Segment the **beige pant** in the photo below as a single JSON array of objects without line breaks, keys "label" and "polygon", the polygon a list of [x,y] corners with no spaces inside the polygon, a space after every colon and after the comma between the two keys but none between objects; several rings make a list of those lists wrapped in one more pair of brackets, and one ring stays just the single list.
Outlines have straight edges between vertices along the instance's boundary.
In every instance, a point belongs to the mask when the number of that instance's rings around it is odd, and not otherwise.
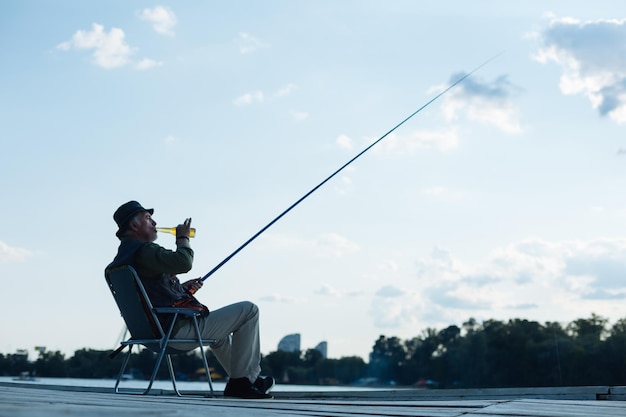
[{"label": "beige pant", "polygon": [[[245,301],[226,306],[210,312],[209,316],[198,320],[199,328],[203,339],[215,339],[218,341],[209,345],[215,356],[231,378],[247,377],[253,383],[260,374],[259,310],[257,306],[250,302]],[[180,338],[197,338],[193,324],[189,319],[176,333],[173,337]]]}]

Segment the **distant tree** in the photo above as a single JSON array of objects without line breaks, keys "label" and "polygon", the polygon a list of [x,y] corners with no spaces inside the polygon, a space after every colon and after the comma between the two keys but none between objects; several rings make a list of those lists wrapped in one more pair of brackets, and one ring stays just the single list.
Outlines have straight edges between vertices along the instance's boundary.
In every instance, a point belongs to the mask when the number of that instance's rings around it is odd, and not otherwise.
[{"label": "distant tree", "polygon": [[459,347],[457,359],[454,362],[461,365],[458,369],[458,373],[451,378],[447,378],[448,381],[452,380],[453,385],[459,387],[480,387],[486,385],[488,376],[487,355],[487,338],[480,325],[472,318],[463,324],[463,328],[465,335],[459,343]]},{"label": "distant tree", "polygon": [[589,319],[578,319],[568,325],[567,330],[571,337],[574,344],[574,347],[564,359],[568,364],[570,368],[575,368],[570,371],[570,383],[577,385],[600,385],[606,380],[605,376],[605,372],[598,364],[604,361],[603,355],[602,342],[608,335],[606,327],[608,320],[593,313]]},{"label": "distant tree", "polygon": [[[350,384],[366,376],[367,372],[367,367],[364,361],[361,357],[353,356],[343,357],[337,360],[336,359],[335,373],[335,377],[340,384]],[[328,361],[328,359],[324,359],[323,361]]]},{"label": "distant tree", "polygon": [[406,342],[407,358],[404,365],[399,371],[398,382],[403,385],[411,385],[415,384],[421,379],[426,379],[430,380],[434,378],[435,368],[435,355],[441,345],[437,330],[433,328],[428,328],[423,331],[421,336],[412,339]]},{"label": "distant tree", "polygon": [[294,377],[299,378],[301,373],[297,372],[289,372],[287,371],[302,367],[301,351],[292,352],[280,351],[276,351],[270,353],[262,358],[261,367],[267,375],[272,376],[279,382],[288,382],[295,383],[290,379]]},{"label": "distant tree", "polygon": [[65,358],[61,352],[57,351],[53,352],[49,351],[41,351],[39,357],[34,364],[34,368],[36,375],[44,377],[64,377],[68,376]]},{"label": "distant tree", "polygon": [[570,334],[576,339],[584,343],[592,344],[601,340],[607,335],[606,328],[608,321],[608,319],[599,316],[593,313],[591,317],[587,319],[578,319],[571,323],[567,328]]},{"label": "distant tree", "polygon": [[605,384],[616,385],[624,385],[626,382],[626,318],[617,321],[612,327],[610,331],[610,335],[605,342],[605,348],[602,355],[602,366],[605,370],[608,378]]},{"label": "distant tree", "polygon": [[11,376],[17,376],[24,372],[31,373],[34,369],[33,365],[28,360],[28,353],[18,353],[16,354],[8,354],[5,356],[0,354],[0,375]]},{"label": "distant tree", "polygon": [[67,360],[67,371],[69,377],[78,378],[107,378],[116,377],[122,361],[121,355],[112,361],[108,356],[111,352],[110,350],[106,351],[87,349],[81,349],[74,352],[73,356]]},{"label": "distant tree", "polygon": [[370,376],[377,378],[384,383],[393,382],[397,382],[400,377],[400,369],[404,364],[407,357],[406,347],[399,338],[395,337],[388,338],[383,335],[381,335],[374,345],[370,357],[370,366],[369,370]]},{"label": "distant tree", "polygon": [[309,368],[314,368],[319,361],[323,360],[323,358],[322,354],[319,350],[315,349],[309,349],[305,351],[302,363],[303,366]]}]

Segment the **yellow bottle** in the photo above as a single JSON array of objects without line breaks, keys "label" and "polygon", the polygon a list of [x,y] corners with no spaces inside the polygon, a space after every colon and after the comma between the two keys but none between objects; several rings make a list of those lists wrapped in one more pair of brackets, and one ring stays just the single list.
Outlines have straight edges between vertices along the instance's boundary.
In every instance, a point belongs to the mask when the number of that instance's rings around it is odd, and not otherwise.
[{"label": "yellow bottle", "polygon": [[[176,235],[176,228],[174,227],[164,228],[166,227],[156,227],[157,231],[165,233],[170,233],[168,234]],[[190,228],[190,235],[188,235],[192,238],[195,237],[195,233],[196,229],[194,228]]]}]

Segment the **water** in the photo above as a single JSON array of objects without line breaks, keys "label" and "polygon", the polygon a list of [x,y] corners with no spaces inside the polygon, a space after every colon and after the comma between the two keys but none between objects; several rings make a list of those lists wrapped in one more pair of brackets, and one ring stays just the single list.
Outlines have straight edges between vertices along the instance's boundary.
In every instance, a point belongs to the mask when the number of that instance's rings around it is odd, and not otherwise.
[{"label": "water", "polygon": [[[20,380],[16,377],[0,377],[0,383],[12,382],[39,385],[69,386],[78,387],[114,388],[115,383],[115,379],[91,379],[69,378],[55,378],[37,377],[34,381]],[[365,387],[339,386],[297,385],[281,384],[277,383],[272,391],[275,392],[322,392],[355,391],[370,391],[374,388]],[[180,390],[191,391],[201,391],[208,390],[209,387],[207,382],[193,381],[177,381],[177,385]],[[148,381],[144,380],[129,380],[120,382],[120,389],[134,388],[143,389],[147,387]],[[172,383],[168,380],[159,380],[154,382],[153,388],[168,390],[172,390]],[[214,381],[213,386],[215,391],[223,391],[226,382],[218,381]]]}]

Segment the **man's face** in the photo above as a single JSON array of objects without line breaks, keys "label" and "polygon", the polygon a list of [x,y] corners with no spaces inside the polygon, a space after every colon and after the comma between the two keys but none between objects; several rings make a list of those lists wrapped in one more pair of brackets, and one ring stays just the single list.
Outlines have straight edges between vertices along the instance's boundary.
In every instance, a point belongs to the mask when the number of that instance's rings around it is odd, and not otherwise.
[{"label": "man's face", "polygon": [[156,222],[152,218],[149,212],[145,211],[145,212],[138,214],[136,218],[137,224],[130,225],[134,233],[137,238],[142,241],[152,242],[156,240],[157,238]]}]

